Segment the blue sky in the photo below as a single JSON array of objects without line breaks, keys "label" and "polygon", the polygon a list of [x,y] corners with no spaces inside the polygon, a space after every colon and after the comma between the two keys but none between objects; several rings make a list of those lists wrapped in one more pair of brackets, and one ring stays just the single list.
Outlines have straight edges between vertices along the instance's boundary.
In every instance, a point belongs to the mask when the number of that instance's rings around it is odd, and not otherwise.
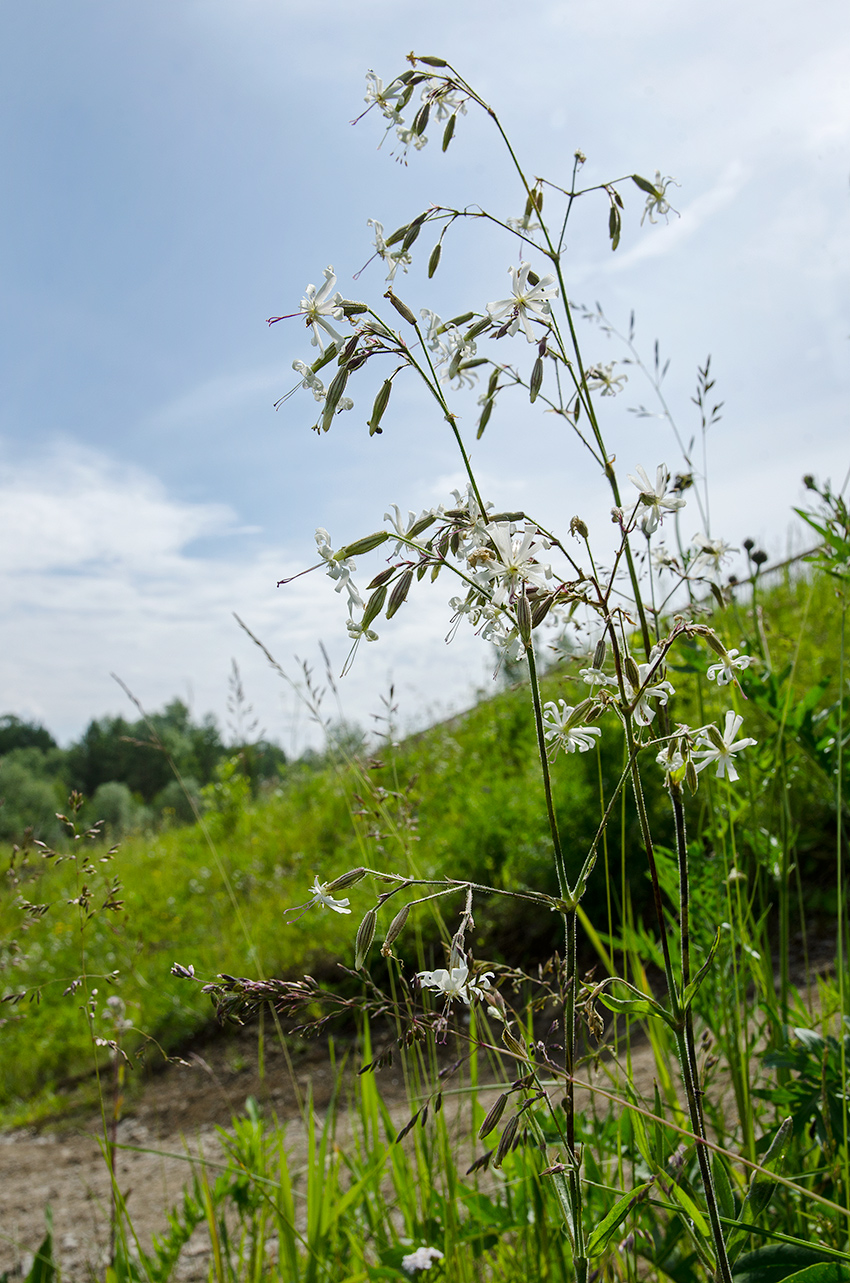
[{"label": "blue sky", "polygon": [[[297,310],[304,288],[333,263],[344,293],[377,300],[384,288],[380,270],[352,279],[371,254],[368,217],[394,227],[433,203],[480,203],[507,217],[522,210],[488,122],[467,116],[445,157],[435,139],[405,167],[382,147],[377,117],[349,126],[362,107],[367,68],[390,80],[410,49],[447,56],[498,110],[531,171],[565,182],[574,149],[586,152],[588,182],[635,171],[675,175],[677,220],[640,228],[641,196],[629,194],[621,249],[607,248],[604,203],[580,213],[569,250],[570,293],[625,324],[633,307],[646,354],[657,336],[670,360],[669,397],[690,432],[695,368],[710,352],[726,414],[710,440],[713,532],[736,544],[750,534],[778,555],[796,539],[790,513],[807,470],[840,484],[848,468],[850,13],[846,4],[659,0],[540,0],[527,4],[447,0],[418,5],[378,0],[146,0],[142,3],[36,1],[0,7],[0,254],[2,258],[0,421],[3,611],[0,632],[1,708],[42,720],[65,742],[93,716],[125,709],[113,670],[152,708],[176,693],[223,718],[232,656],[268,733],[292,749],[310,737],[303,715],[231,619],[235,609],[293,673],[295,655],[317,663],[321,637],[339,670],[347,648],[341,602],[317,574],[276,590],[276,581],[312,562],[314,527],[327,526],[337,544],[377,527],[389,502],[416,509],[443,500],[460,477],[450,442],[413,389],[395,395],[383,437],[368,439],[369,380],[326,438],[310,433],[313,403],[305,392],[272,409],[293,383],[291,361],[312,354],[299,322],[266,327],[265,317]],[[439,588],[409,603],[341,685],[344,712],[365,724],[394,680],[403,722],[413,724],[465,704],[489,679],[490,655],[468,635],[445,647],[447,593]],[[605,535],[606,495],[558,434],[519,404],[493,419],[475,460],[496,503],[529,507],[562,528],[578,510]],[[432,284],[416,268],[396,286],[408,302],[450,315],[503,296],[516,251],[475,229],[449,245]],[[624,395],[605,407],[606,429],[624,472],[678,461],[670,435],[657,423],[637,424],[626,407],[648,398],[633,372]],[[614,346],[587,330],[588,359],[614,360]],[[457,403],[471,420],[475,397]]]}]

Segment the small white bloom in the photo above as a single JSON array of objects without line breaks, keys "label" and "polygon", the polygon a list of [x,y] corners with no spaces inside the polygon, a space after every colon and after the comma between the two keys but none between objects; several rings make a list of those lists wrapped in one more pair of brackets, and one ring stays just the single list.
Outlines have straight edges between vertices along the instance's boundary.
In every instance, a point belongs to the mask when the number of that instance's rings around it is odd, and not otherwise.
[{"label": "small white bloom", "polygon": [[394,124],[400,123],[402,116],[393,101],[401,97],[406,87],[401,81],[395,80],[385,89],[383,82],[373,71],[368,71],[367,76],[367,89],[364,101],[370,105],[377,104],[385,118]]},{"label": "small white bloom", "polygon": [[698,755],[701,759],[696,766],[698,773],[714,761],[717,765],[716,778],[727,778],[733,782],[739,778],[734,762],[733,755],[758,742],[752,738],[744,738],[736,742],[735,738],[743,722],[743,717],[730,710],[726,713],[724,730],[722,737],[715,727],[707,728],[700,732],[698,741],[702,747]]},{"label": "small white bloom", "polygon": [[325,282],[317,292],[314,285],[308,284],[304,297],[301,301],[300,309],[305,315],[307,325],[313,329],[312,344],[324,351],[321,332],[330,335],[335,346],[339,346],[344,341],[343,336],[332,327],[326,318],[331,317],[339,321],[343,320],[345,315],[341,305],[343,300],[339,292],[331,295],[336,279],[332,266],[324,269]]},{"label": "small white bloom", "polygon": [[486,309],[492,321],[509,315],[512,317],[507,332],[513,336],[521,326],[529,343],[537,343],[540,336],[531,329],[530,318],[547,324],[551,310],[549,300],[557,297],[559,292],[553,275],[542,277],[534,287],[527,283],[531,265],[523,263],[519,269],[510,268],[512,297],[488,304]]},{"label": "small white bloom", "polygon": [[552,576],[551,566],[538,561],[538,553],[548,550],[549,545],[540,536],[535,526],[527,524],[522,534],[515,534],[510,522],[498,522],[487,525],[487,534],[495,549],[496,559],[486,561],[478,572],[484,583],[490,586],[493,603],[498,606],[506,604],[514,593],[525,584],[543,588]]},{"label": "small white bloom", "polygon": [[735,670],[745,670],[752,661],[752,657],[748,655],[740,655],[737,648],[727,651],[727,658],[709,667],[707,671],[708,680],[717,680],[718,686],[725,686],[735,679]]},{"label": "small white bloom", "polygon": [[328,908],[335,912],[342,914],[351,914],[351,909],[347,907],[350,903],[348,898],[341,900],[336,899],[328,893],[328,883],[320,883],[317,875],[310,889],[312,897],[308,907]]},{"label": "small white bloom", "polygon": [[418,1271],[430,1269],[434,1260],[442,1260],[444,1255],[439,1249],[423,1246],[415,1251],[402,1257],[401,1266],[406,1273],[411,1275]]},{"label": "small white bloom", "polygon": [[321,402],[325,397],[326,391],[323,383],[307,364],[299,360],[294,360],[291,367],[302,376],[302,382],[301,386],[305,389],[312,391],[316,401]]},{"label": "small white bloom", "polygon": [[653,699],[665,706],[668,702],[668,697],[676,693],[670,681],[654,681],[646,685],[652,673],[657,672],[657,666],[651,653],[650,661],[644,664],[637,665],[639,677],[637,686],[633,686],[627,676],[623,677],[628,703],[634,704],[633,715],[636,722],[642,726],[649,726],[654,718],[656,711],[648,702]]},{"label": "small white bloom", "polygon": [[402,251],[400,244],[396,247],[387,247],[382,223],[376,220],[368,219],[366,224],[374,230],[374,241],[376,252],[389,268],[386,280],[391,283],[394,279],[400,266],[406,274],[408,266],[412,263],[411,254],[407,251]]},{"label": "small white bloom", "polygon": [[599,686],[616,685],[615,680],[593,666],[580,670],[580,675],[587,685],[594,686]]},{"label": "small white bloom", "polygon": [[601,731],[599,727],[572,725],[570,720],[575,710],[562,699],[557,702],[550,701],[545,704],[543,713],[544,735],[553,756],[557,756],[558,751],[563,750],[570,753],[577,751],[584,753],[594,747],[594,737],[601,737]]},{"label": "small white bloom", "polygon": [[614,375],[615,362],[604,365],[597,365],[587,369],[588,387],[591,391],[601,390],[601,396],[614,396],[621,391],[628,379],[626,374]]},{"label": "small white bloom", "polygon": [[469,979],[469,967],[465,962],[450,970],[440,969],[418,973],[417,977],[423,987],[433,988],[445,996],[447,1003],[457,998],[469,1006],[471,995],[483,1000],[485,991],[491,988],[490,982],[493,972],[486,972],[473,980]]},{"label": "small white bloom", "polygon": [[646,535],[650,535],[658,528],[665,511],[675,511],[685,506],[685,499],[674,495],[668,497],[667,490],[670,475],[666,465],[662,464],[657,466],[655,486],[651,483],[644,468],[640,466],[636,467],[637,477],[629,474],[629,479],[640,492],[640,502],[646,509],[640,520],[641,528]]},{"label": "small white bloom", "polygon": [[712,540],[703,534],[699,534],[694,538],[693,543],[699,550],[689,567],[689,573],[693,574],[703,567],[707,567],[710,571],[716,574],[720,572],[723,563],[729,559],[730,555],[738,550],[721,539]]},{"label": "small white bloom", "polygon": [[334,556],[329,534],[324,528],[317,528],[315,535],[318,553],[324,562],[326,571],[329,577],[336,581],[336,592],[340,593],[344,587],[348,594],[350,611],[355,605],[362,608],[364,604],[358,590],[351,579],[351,572],[356,568],[355,563],[351,558],[340,560]]},{"label": "small white bloom", "polygon": [[658,216],[663,216],[668,221],[670,211],[675,212],[666,197],[667,188],[671,185],[680,186],[672,177],[662,178],[660,171],[656,171],[655,180],[655,193],[647,194],[646,205],[641,220],[641,225],[648,216],[650,223],[655,223]]},{"label": "small white bloom", "polygon": [[356,642],[364,638],[368,641],[373,641],[378,640],[378,634],[370,628],[366,627],[361,623],[351,618],[346,622],[347,630],[351,639]]}]

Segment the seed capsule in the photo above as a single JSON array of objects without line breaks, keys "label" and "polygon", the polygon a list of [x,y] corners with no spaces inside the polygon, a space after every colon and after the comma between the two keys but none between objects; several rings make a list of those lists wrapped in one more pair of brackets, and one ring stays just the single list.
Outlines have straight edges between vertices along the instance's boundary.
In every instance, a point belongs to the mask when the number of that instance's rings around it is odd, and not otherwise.
[{"label": "seed capsule", "polygon": [[363,919],[358,930],[355,943],[355,969],[361,969],[373,941],[376,929],[377,911],[373,908],[368,910]]}]

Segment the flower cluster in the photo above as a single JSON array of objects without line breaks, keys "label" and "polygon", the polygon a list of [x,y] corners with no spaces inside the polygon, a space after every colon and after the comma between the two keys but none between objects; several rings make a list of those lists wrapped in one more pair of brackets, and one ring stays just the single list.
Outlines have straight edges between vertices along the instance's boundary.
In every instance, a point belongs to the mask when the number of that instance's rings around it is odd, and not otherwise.
[{"label": "flower cluster", "polygon": [[[420,151],[427,143],[426,129],[431,117],[441,122],[466,112],[466,96],[451,79],[408,72],[397,78],[385,87],[382,80],[370,70],[367,74],[367,88],[364,101],[371,107],[377,106],[388,123],[387,131],[394,129],[399,140],[404,146],[403,156],[406,156],[411,146]],[[406,125],[403,113],[410,101],[416,86],[421,86],[420,104],[410,125]]]}]

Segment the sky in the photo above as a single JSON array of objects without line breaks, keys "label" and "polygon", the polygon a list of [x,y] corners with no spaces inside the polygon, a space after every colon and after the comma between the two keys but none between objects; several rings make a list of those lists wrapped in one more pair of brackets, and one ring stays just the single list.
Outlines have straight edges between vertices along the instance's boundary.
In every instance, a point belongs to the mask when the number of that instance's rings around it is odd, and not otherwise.
[{"label": "sky", "polygon": [[[433,0],[428,6],[382,0],[155,0],[117,6],[112,0],[38,0],[0,6],[0,331],[0,580],[0,709],[42,722],[65,744],[98,715],[134,712],[111,674],[117,674],[150,710],[176,696],[227,724],[228,677],[234,659],[265,733],[294,753],[316,739],[306,711],[233,618],[236,612],[294,679],[305,661],[323,685],[322,643],[338,677],[348,649],[344,605],[321,572],[275,586],[315,562],[314,529],[328,528],[335,547],[378,528],[391,502],[407,511],[445,502],[462,477],[449,433],[413,384],[397,384],[381,437],[365,429],[376,385],[370,372],[350,386],[356,406],[319,437],[308,391],[274,405],[296,382],[291,362],[316,355],[298,319],[267,326],[267,317],[297,312],[306,287],[332,264],[344,295],[381,303],[385,275],[374,262],[368,218],[393,228],[432,205],[481,205],[504,218],[522,213],[522,201],[491,121],[470,111],[445,156],[432,128],[430,144],[403,164],[375,112],[356,125],[369,68],[387,81],[404,69],[408,51],[447,57],[496,109],[528,171],[567,184],[575,149],[584,151],[586,185],[633,173],[674,176],[670,222],[640,223],[644,197],[627,182],[621,247],[610,252],[605,197],[577,206],[566,263],[569,294],[625,328],[634,309],[638,348],[650,360],[656,338],[670,366],[665,392],[686,438],[698,427],[691,398],[698,366],[709,356],[724,414],[707,441],[712,533],[737,546],[750,536],[777,558],[805,542],[791,509],[804,500],[803,473],[842,484],[850,464],[847,428],[850,254],[850,10],[844,1],[610,0],[603,7],[580,0]],[[326,712],[369,726],[392,685],[402,728],[445,716],[491,688],[493,655],[469,632],[446,646],[448,590],[422,586],[326,699]],[[494,416],[472,460],[496,507],[527,508],[561,530],[579,513],[602,540],[610,530],[606,489],[556,423],[516,399]],[[430,283],[420,261],[395,286],[411,306],[453,316],[505,296],[516,244],[470,222],[446,243],[439,271]],[[599,402],[604,430],[623,473],[681,463],[669,426],[628,413],[653,395],[634,368],[623,393]],[[592,363],[619,359],[618,345],[585,323],[581,340]],[[461,425],[474,425],[480,390],[455,397]],[[687,514],[685,538],[699,534],[700,518]]]}]

